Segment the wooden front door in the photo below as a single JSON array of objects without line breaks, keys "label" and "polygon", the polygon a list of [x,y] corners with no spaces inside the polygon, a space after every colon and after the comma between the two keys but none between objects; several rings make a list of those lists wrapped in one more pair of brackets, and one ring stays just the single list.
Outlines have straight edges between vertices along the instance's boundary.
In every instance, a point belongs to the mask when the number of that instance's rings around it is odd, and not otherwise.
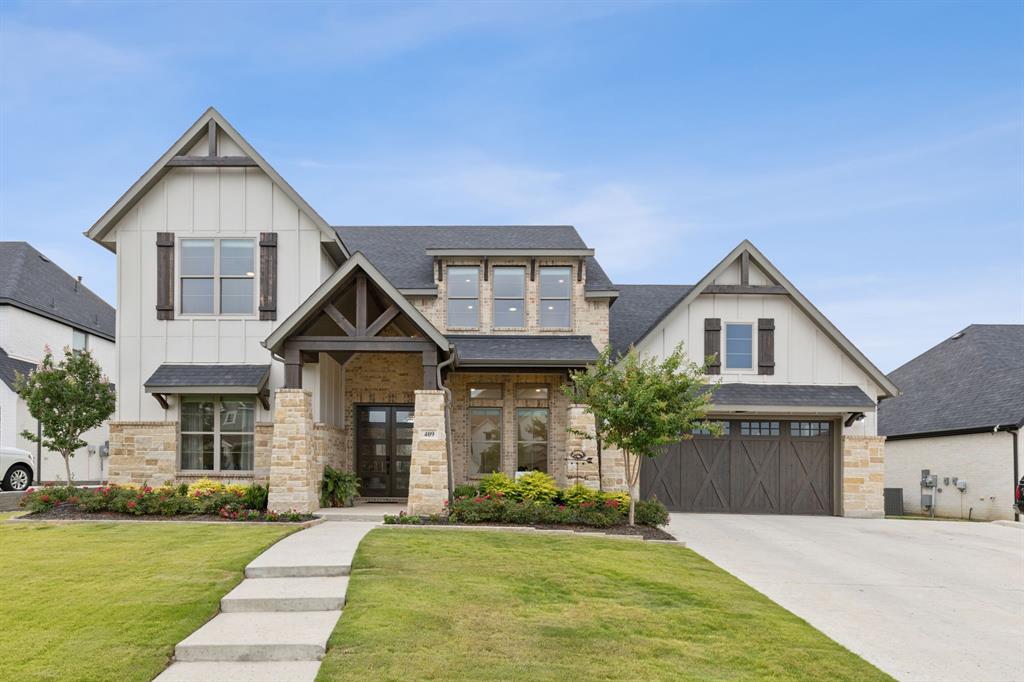
[{"label": "wooden front door", "polygon": [[413,406],[364,405],[356,407],[356,469],[361,481],[360,496],[367,498],[405,498],[408,494],[412,439]]}]

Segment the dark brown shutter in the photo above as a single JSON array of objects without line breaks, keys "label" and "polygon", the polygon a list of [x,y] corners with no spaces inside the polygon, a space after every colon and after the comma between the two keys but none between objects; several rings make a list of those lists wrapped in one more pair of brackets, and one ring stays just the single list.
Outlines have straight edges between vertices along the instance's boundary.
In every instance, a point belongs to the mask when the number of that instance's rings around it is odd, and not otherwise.
[{"label": "dark brown shutter", "polygon": [[259,308],[261,320],[276,320],[277,278],[277,233],[260,233],[260,273]]},{"label": "dark brown shutter", "polygon": [[157,251],[157,296],[156,311],[158,320],[174,320],[174,233],[159,232],[156,239]]},{"label": "dark brown shutter", "polygon": [[704,328],[704,353],[705,357],[714,356],[708,367],[708,373],[712,375],[717,375],[721,374],[721,322],[720,318],[706,318]]},{"label": "dark brown shutter", "polygon": [[774,360],[774,319],[768,318],[760,318],[758,321],[758,375],[773,375],[775,363]]}]

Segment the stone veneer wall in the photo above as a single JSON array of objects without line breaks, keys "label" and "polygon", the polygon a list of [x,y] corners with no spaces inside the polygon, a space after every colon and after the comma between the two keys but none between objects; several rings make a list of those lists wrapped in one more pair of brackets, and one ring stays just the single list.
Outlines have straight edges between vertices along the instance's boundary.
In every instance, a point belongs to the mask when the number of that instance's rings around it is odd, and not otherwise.
[{"label": "stone veneer wall", "polygon": [[879,518],[884,517],[884,486],[885,438],[881,436],[855,436],[843,435],[842,440],[842,458],[843,462],[842,483],[842,506],[844,516],[858,517]]},{"label": "stone veneer wall", "polygon": [[108,464],[108,479],[110,483],[158,486],[175,481],[177,471],[177,422],[110,422],[110,454]]},{"label": "stone veneer wall", "polygon": [[311,512],[318,508],[320,482],[322,478],[323,464],[320,458],[323,449],[316,446],[316,441],[312,407],[312,395],[310,391],[301,389],[278,389],[275,394],[274,424],[269,484],[269,509],[277,511],[296,510],[302,512]]},{"label": "stone veneer wall", "polygon": [[[533,282],[529,280],[530,259],[493,257],[488,260],[489,268],[512,265],[526,267],[526,326],[522,328],[497,328],[492,325],[492,287],[493,277],[479,278],[480,290],[480,327],[472,330],[461,330],[466,333],[497,334],[561,335],[572,334],[591,336],[596,347],[601,350],[608,343],[609,325],[609,299],[585,299],[586,269],[582,281],[577,281],[578,259],[537,258],[537,266],[567,266],[571,267],[572,289],[571,327],[564,329],[541,329],[539,325],[539,273]],[[437,271],[435,266],[434,275],[438,293],[436,297],[410,296],[409,300],[443,333],[456,333],[460,330],[448,329],[446,317],[447,274],[441,282],[436,281]],[[446,258],[446,264],[452,266],[476,266],[482,268],[482,259],[464,258]]]},{"label": "stone veneer wall", "polygon": [[323,466],[328,465],[337,470],[346,471],[354,471],[353,461],[351,457],[352,451],[346,447],[347,430],[322,423],[315,423],[314,428],[314,445],[317,451],[316,456]]},{"label": "stone veneer wall", "polygon": [[444,403],[445,396],[442,390],[416,390],[415,395],[415,405],[409,485],[408,512],[414,515],[438,514],[443,512],[448,498],[448,475]]}]

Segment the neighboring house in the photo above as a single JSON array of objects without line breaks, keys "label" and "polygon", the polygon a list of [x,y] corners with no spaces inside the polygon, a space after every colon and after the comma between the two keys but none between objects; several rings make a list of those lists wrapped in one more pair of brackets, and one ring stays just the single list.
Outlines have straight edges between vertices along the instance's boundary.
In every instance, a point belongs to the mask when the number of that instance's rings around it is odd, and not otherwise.
[{"label": "neighboring house", "polygon": [[[158,483],[204,477],[269,481],[271,508],[315,509],[323,465],[358,472],[366,499],[407,500],[412,513],[441,512],[451,484],[477,480],[491,471],[547,470],[563,485],[576,481],[617,490],[625,487],[621,454],[606,449],[598,461],[596,444],[567,430],[593,430],[593,419],[562,392],[570,371],[587,366],[609,342],[609,312],[630,311],[588,247],[571,226],[417,227],[332,227],[306,203],[218,112],[210,108],[86,233],[118,256],[118,409],[111,436],[111,480]],[[821,354],[807,378],[789,367],[786,330],[777,341],[779,375],[794,383],[826,387],[825,411],[795,410],[811,431],[868,413],[868,425],[850,427],[867,438],[843,441],[844,461],[829,465],[829,476],[864,477],[864,487],[818,507],[818,513],[859,513],[881,507],[882,443],[873,437],[875,398],[895,392],[890,383],[820,316],[813,316],[803,333],[829,337],[800,349]],[[782,283],[751,281],[751,291],[698,292],[699,301],[731,301],[735,311],[764,298],[801,309],[802,297],[782,290]],[[733,259],[775,272],[746,241]],[[579,451],[592,461],[579,464],[570,456]],[[831,478],[818,494],[830,496]],[[637,315],[651,315],[642,300]]]},{"label": "neighboring house", "polygon": [[[882,405],[879,429],[888,439],[885,487],[902,489],[905,510],[910,513],[933,513],[937,516],[994,520],[1013,518],[1014,485],[1024,470],[1024,444],[1020,431],[1024,423],[1024,325],[971,325],[892,372],[889,376],[900,386],[903,395]],[[925,468],[937,478],[937,486],[922,486],[922,472]],[[935,510],[922,504],[922,495],[931,495]]]},{"label": "neighboring house", "polygon": [[718,438],[700,434],[667,449],[666,453],[643,467],[640,488],[644,496],[654,495],[675,511],[817,514],[881,516],[885,442],[876,432],[877,403],[898,393],[895,385],[804,297],[761,252],[745,240],[694,285],[619,285],[620,297],[611,309],[611,343],[617,352],[626,352],[632,344],[641,355],[663,358],[680,343],[695,362],[711,357],[710,374],[716,384],[710,414],[724,423],[725,434]]},{"label": "neighboring house", "polygon": [[[22,437],[22,431],[37,433],[37,422],[30,416],[26,403],[14,391],[15,373],[29,373],[41,361],[48,346],[59,359],[67,348],[89,350],[111,380],[115,382],[115,311],[111,306],[26,242],[0,242],[0,446],[16,447],[29,451],[37,465],[37,477],[45,481],[61,481],[67,478],[62,455],[42,448]],[[104,480],[106,471],[105,458],[100,452],[108,440],[108,429],[105,425],[83,435],[88,444],[71,458],[71,475],[78,482]]]}]

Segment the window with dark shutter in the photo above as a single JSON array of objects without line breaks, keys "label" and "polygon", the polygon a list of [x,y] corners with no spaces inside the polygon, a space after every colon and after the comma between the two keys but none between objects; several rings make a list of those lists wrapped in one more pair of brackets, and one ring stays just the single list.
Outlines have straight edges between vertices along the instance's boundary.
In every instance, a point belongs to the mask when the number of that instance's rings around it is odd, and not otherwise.
[{"label": "window with dark shutter", "polygon": [[758,374],[763,375],[774,375],[774,319],[770,318],[760,318],[758,321]]},{"label": "window with dark shutter", "polygon": [[157,296],[156,311],[158,320],[174,320],[174,233],[159,232],[156,237],[157,255]]},{"label": "window with dark shutter", "polygon": [[713,356],[708,367],[708,373],[712,375],[719,375],[721,372],[721,322],[720,318],[705,318],[704,349],[704,353],[705,357]]},{"label": "window with dark shutter", "polygon": [[260,275],[259,306],[260,320],[276,320],[277,268],[277,233],[260,233]]}]

